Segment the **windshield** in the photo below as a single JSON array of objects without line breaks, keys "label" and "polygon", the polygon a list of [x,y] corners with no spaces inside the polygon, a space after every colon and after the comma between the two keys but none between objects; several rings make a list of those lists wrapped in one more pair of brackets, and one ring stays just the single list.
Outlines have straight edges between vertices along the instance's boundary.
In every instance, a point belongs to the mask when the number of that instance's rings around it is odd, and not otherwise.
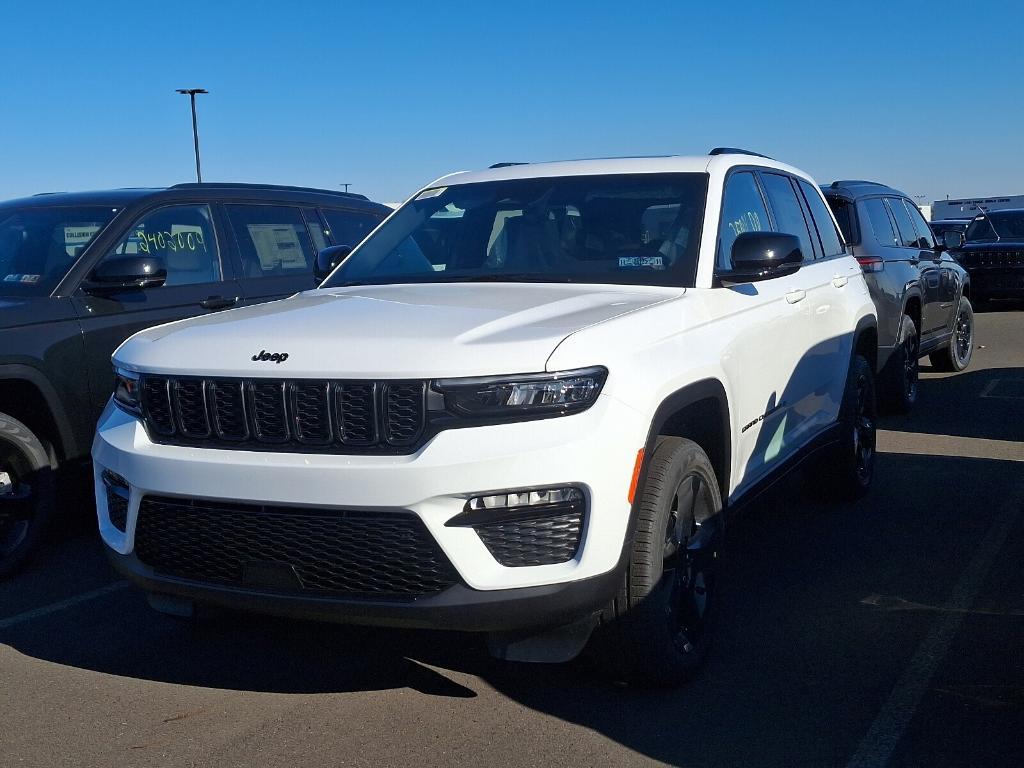
[{"label": "windshield", "polygon": [[400,209],[325,281],[323,287],[386,283],[487,281],[530,282],[564,282],[693,286],[707,184],[705,173],[555,177],[485,182],[428,189]]},{"label": "windshield", "polygon": [[967,228],[966,235],[966,241],[977,241],[1003,239],[1011,239],[1015,240],[1024,239],[1024,211],[1000,211],[976,217]]},{"label": "windshield", "polygon": [[113,217],[118,209],[107,207],[30,207],[0,208],[0,295],[43,296],[50,294],[78,258],[87,245]]}]

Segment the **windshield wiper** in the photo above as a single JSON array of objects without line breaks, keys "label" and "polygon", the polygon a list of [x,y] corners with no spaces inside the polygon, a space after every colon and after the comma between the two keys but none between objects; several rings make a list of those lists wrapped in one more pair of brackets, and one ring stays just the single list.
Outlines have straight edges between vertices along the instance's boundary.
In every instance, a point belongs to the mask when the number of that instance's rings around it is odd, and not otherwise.
[{"label": "windshield wiper", "polygon": [[996,228],[993,220],[989,214],[990,213],[980,205],[978,207],[988,222],[993,232],[996,236],[996,241],[1001,241],[1001,236]]}]

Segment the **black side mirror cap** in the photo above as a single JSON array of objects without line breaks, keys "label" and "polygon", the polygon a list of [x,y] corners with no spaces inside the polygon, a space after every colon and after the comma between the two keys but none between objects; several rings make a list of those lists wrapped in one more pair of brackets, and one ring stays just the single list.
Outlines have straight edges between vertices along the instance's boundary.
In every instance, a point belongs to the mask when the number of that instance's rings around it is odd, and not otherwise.
[{"label": "black side mirror cap", "polygon": [[350,254],[353,249],[350,245],[333,245],[320,250],[317,255],[314,270],[314,275],[317,280],[323,280]]},{"label": "black side mirror cap", "polygon": [[801,267],[803,256],[799,240],[795,235],[773,232],[748,232],[739,234],[733,243],[731,254],[732,270],[719,275],[720,280],[727,285],[754,282],[795,273]]},{"label": "black side mirror cap", "polygon": [[101,295],[128,290],[137,290],[161,286],[166,282],[167,276],[166,266],[161,258],[143,255],[130,255],[117,258],[106,259],[96,267],[82,286],[85,291],[97,295]]}]

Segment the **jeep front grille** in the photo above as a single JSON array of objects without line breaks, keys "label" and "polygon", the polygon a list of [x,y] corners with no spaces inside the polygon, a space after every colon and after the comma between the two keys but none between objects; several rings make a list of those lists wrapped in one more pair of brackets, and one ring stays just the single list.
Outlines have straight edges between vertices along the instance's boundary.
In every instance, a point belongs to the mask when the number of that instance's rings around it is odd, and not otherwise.
[{"label": "jeep front grille", "polygon": [[163,574],[189,580],[285,593],[359,598],[410,600],[442,591],[458,581],[457,573],[421,520],[411,512],[386,513],[249,504],[204,499],[146,496],[141,501],[135,532],[135,551],[140,561]]},{"label": "jeep front grille", "polygon": [[401,453],[412,449],[423,435],[426,423],[426,381],[354,381],[235,379],[144,376],[141,389],[144,419],[150,435],[157,442],[188,445],[249,447],[256,450],[315,451],[346,453],[373,451]]}]

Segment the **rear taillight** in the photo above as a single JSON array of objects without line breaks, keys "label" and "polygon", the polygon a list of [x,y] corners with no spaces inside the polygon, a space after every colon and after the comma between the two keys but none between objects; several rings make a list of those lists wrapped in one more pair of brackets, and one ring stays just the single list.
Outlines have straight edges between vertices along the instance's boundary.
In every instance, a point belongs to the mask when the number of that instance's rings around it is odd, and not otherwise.
[{"label": "rear taillight", "polygon": [[857,257],[857,260],[861,267],[864,273],[875,273],[883,271],[884,267],[884,262],[881,258],[874,256],[866,256],[864,257]]}]

